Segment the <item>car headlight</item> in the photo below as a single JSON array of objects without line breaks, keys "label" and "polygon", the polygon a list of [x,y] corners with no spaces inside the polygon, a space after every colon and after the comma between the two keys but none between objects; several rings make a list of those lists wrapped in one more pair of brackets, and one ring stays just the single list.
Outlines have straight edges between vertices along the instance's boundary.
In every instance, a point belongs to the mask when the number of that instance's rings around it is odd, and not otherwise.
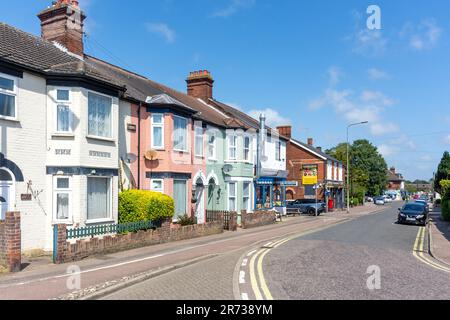
[{"label": "car headlight", "polygon": [[424,215],[419,215],[415,218],[420,219],[421,219],[425,217]]},{"label": "car headlight", "polygon": [[402,217],[406,217],[406,215],[402,213],[400,213],[401,218]]}]

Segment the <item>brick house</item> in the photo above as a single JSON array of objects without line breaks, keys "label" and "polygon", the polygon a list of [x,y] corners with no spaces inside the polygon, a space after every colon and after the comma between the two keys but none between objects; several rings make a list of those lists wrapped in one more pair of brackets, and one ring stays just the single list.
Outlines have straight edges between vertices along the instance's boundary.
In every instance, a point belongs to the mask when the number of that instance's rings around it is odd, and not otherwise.
[{"label": "brick house", "polygon": [[405,190],[405,180],[402,175],[402,174],[396,172],[396,167],[392,167],[387,171],[388,183],[387,189],[390,190],[397,191],[401,191]]},{"label": "brick house", "polygon": [[286,191],[286,200],[307,199],[316,199],[316,190],[314,184],[304,184],[304,176],[308,176],[310,172],[312,176],[317,176],[317,198],[327,203],[331,198],[333,201],[333,207],[342,209],[345,205],[345,169],[343,163],[323,152],[320,147],[314,147],[314,142],[312,138],[309,138],[307,144],[292,138],[292,126],[281,126],[277,128],[281,135],[290,138],[287,144],[287,160],[288,180],[291,184]]}]

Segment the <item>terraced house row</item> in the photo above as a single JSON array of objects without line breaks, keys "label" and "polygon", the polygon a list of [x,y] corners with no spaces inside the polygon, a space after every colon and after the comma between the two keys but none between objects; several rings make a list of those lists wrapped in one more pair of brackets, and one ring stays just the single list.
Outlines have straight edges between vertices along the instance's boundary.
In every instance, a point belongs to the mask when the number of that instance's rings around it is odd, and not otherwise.
[{"label": "terraced house row", "polygon": [[41,249],[51,251],[53,246],[53,224],[76,226],[117,223],[118,195],[121,190],[136,188],[166,193],[174,198],[176,216],[186,214],[197,217],[198,223],[205,223],[205,210],[249,211],[274,208],[281,211],[285,210],[286,188],[293,183],[288,181],[286,149],[289,138],[266,126],[264,116],[257,120],[238,110],[216,100],[213,94],[213,79],[209,71],[190,72],[185,94],[84,53],[83,26],[86,17],[79,7],[78,1],[58,0],[38,15],[43,30],[40,38],[0,22],[0,180],[1,220],[7,211],[20,211],[22,215],[22,250]]}]

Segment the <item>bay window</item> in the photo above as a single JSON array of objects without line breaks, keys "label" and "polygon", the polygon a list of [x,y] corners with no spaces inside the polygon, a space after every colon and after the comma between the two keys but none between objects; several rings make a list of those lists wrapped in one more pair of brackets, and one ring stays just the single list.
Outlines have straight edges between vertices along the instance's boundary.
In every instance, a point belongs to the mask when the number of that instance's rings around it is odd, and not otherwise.
[{"label": "bay window", "polygon": [[152,148],[160,150],[164,149],[164,118],[163,114],[153,114],[151,118],[152,136]]},{"label": "bay window", "polygon": [[88,98],[88,135],[91,136],[107,138],[112,138],[112,98],[90,92],[89,91]]},{"label": "bay window", "polygon": [[243,210],[251,211],[250,204],[250,197],[251,183],[249,182],[244,182],[243,185]]},{"label": "bay window", "polygon": [[174,126],[173,141],[174,145],[173,147],[175,151],[179,151],[186,152],[188,151],[188,143],[187,126],[188,122],[186,118],[182,118],[177,116],[174,116]]},{"label": "bay window", "polygon": [[0,74],[0,118],[13,119],[17,118],[16,109],[17,87],[15,79],[11,77],[4,75]]},{"label": "bay window", "polygon": [[102,220],[106,220],[111,218],[111,206],[112,202],[111,183],[111,177],[87,177],[87,220],[90,221]]},{"label": "bay window", "polygon": [[72,181],[71,177],[65,177],[55,176],[53,184],[54,185],[53,196],[53,220],[56,222],[66,222],[70,223],[70,220],[72,216]]}]

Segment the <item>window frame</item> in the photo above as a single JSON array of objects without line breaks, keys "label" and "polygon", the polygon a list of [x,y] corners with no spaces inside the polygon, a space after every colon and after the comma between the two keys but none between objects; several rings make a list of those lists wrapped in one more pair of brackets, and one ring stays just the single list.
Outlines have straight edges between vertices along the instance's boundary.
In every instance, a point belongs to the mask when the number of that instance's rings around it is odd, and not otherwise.
[{"label": "window frame", "polygon": [[18,97],[18,79],[19,78],[8,75],[9,74],[0,73],[0,77],[13,81],[13,91],[0,88],[0,94],[1,94],[14,97],[14,117],[3,115],[0,114],[0,120],[8,120],[17,121],[18,119],[18,101],[17,103]]},{"label": "window frame", "polygon": [[[208,134],[208,151],[207,149],[208,155],[208,159],[211,160],[216,161],[217,159],[217,136],[215,132],[212,132]],[[213,137],[214,137],[214,139],[213,143],[211,143],[210,138]],[[210,153],[211,147],[213,151],[211,156]]]},{"label": "window frame", "polygon": [[[165,123],[164,114],[162,113],[155,113],[151,115],[151,145],[152,149],[159,150],[161,151],[165,149],[165,132],[164,134]],[[154,128],[161,128],[162,132],[161,146],[157,146],[155,145],[154,132]],[[154,117],[157,116],[161,116],[162,122],[160,123],[155,123],[154,121]]]},{"label": "window frame", "polygon": [[[110,141],[114,141],[114,125],[113,127],[114,121],[113,109],[114,103],[114,98],[111,96],[94,91],[88,90],[87,93],[87,124],[86,129],[87,137],[93,139]],[[110,135],[108,136],[99,136],[94,134],[90,134],[89,131],[89,95],[91,94],[107,98],[111,100],[110,111]]]},{"label": "window frame", "polygon": [[[113,216],[113,189],[112,191],[113,185],[113,177],[88,175],[87,177],[86,184],[86,224],[91,224],[107,222],[112,222],[114,221]],[[89,219],[89,215],[88,211],[89,207],[88,202],[89,179],[104,179],[108,180],[108,186],[109,208],[108,217],[104,218],[93,219]]]},{"label": "window frame", "polygon": [[[188,203],[189,197],[189,189],[188,180],[184,179],[174,179],[173,182],[173,187],[175,184],[175,182],[182,182],[185,184],[186,194],[186,199],[185,208],[187,214],[189,209]],[[180,217],[176,212],[174,215],[173,221],[176,222],[177,222],[179,217]]]},{"label": "window frame", "polygon": [[188,132],[189,122],[187,118],[175,115],[173,115],[173,132],[175,132],[175,119],[179,119],[184,120],[186,124],[185,129],[186,145],[184,150],[182,149],[176,149],[175,146],[175,142],[173,138],[173,150],[179,152],[187,153],[189,151],[189,147],[188,145],[189,141],[189,137]]},{"label": "window frame", "polygon": [[[164,179],[150,179],[150,190],[155,192],[164,193]],[[153,183],[156,182],[161,182],[161,188],[160,190],[156,189],[153,188]]]},{"label": "window frame", "polygon": [[[244,136],[243,139],[243,158],[244,162],[251,163],[253,162],[252,159],[251,153],[252,149],[252,140],[251,136]],[[248,148],[246,148],[246,142],[247,138],[249,143]],[[248,157],[246,157],[246,151],[248,151]]]},{"label": "window frame", "polygon": [[[242,188],[242,197],[243,201],[242,204],[244,204],[244,199],[247,198],[248,198],[248,206],[247,208],[243,208],[243,210],[245,210],[248,212],[252,212],[252,205],[251,201],[252,197],[252,182],[250,181],[243,181]],[[245,188],[244,187],[245,184],[248,184],[248,194],[247,197],[244,193]]]},{"label": "window frame", "polygon": [[[198,125],[194,126],[194,143],[195,141],[194,150],[194,155],[197,157],[204,157],[204,136],[203,127],[201,126],[196,126]],[[197,154],[197,149],[198,143],[197,138],[201,138],[202,141],[201,146],[201,154]],[[201,134],[198,134],[198,131],[201,130]]]},{"label": "window frame", "polygon": [[281,141],[277,140],[275,144],[275,160],[277,161],[281,161],[281,154],[282,146]]},{"label": "window frame", "polygon": [[[227,139],[227,157],[228,161],[236,161],[238,160],[237,149],[238,141],[237,136],[234,132],[233,134],[228,134]],[[230,150],[233,149],[234,149],[234,157],[231,157],[231,153]],[[234,146],[231,145],[231,139],[235,140],[234,141]]]},{"label": "window frame", "polygon": [[[237,182],[233,181],[229,182],[228,183],[227,205],[228,211],[235,212],[237,211],[237,193],[238,189],[237,186],[238,186]],[[231,209],[230,204],[230,199],[234,198],[234,203],[235,207],[234,210]],[[231,185],[234,185],[234,195],[232,198],[231,193]]]},{"label": "window frame", "polygon": [[[73,135],[73,113],[71,105],[72,105],[72,92],[71,88],[67,87],[56,87],[54,90],[55,111],[54,118],[54,133],[57,135]],[[68,107],[69,109],[69,130],[67,131],[59,131],[58,128],[58,107],[61,107],[59,106]],[[68,91],[69,93],[69,100],[58,100],[58,91],[61,91]]]},{"label": "window frame", "polygon": [[[72,189],[73,183],[73,176],[55,175],[53,178],[53,184],[52,197],[53,195],[52,204],[52,218],[53,224],[66,224],[70,225],[73,224],[73,187]],[[57,216],[57,198],[58,194],[69,194],[69,204],[68,206],[69,210],[68,219],[59,219]],[[69,188],[58,188],[58,179],[68,179],[69,183]]]}]

